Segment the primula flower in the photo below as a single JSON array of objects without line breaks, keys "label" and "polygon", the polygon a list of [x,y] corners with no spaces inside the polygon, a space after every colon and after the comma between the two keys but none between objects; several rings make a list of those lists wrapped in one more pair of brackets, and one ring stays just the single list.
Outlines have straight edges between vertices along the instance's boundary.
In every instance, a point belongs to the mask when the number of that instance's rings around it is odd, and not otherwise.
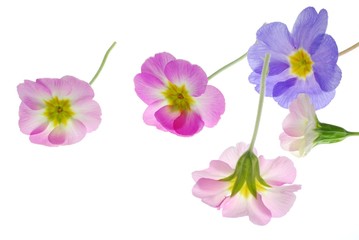
[{"label": "primula flower", "polygon": [[101,121],[101,109],[97,102],[93,100],[94,94],[93,90],[88,83],[71,76],[65,76],[60,79],[52,78],[47,78],[37,79],[36,82],[25,80],[24,83],[18,85],[17,89],[19,96],[22,101],[20,106],[19,113],[20,118],[19,123],[20,130],[25,134],[30,135],[30,141],[34,143],[49,146],[67,145],[76,143],[83,139],[86,133],[96,130]]},{"label": "primula flower", "polygon": [[359,134],[355,132],[349,132],[342,128],[334,125],[319,122],[314,108],[308,95],[304,94],[299,94],[297,98],[290,104],[289,109],[290,113],[284,120],[282,124],[284,132],[279,137],[281,145],[283,149],[291,152],[295,155],[301,157],[307,155],[312,148],[318,144],[331,143],[335,143],[343,140],[347,137],[357,135]]},{"label": "primula flower", "polygon": [[180,136],[192,136],[201,130],[203,126],[210,127],[215,126],[224,112],[225,106],[224,97],[218,89],[212,86],[207,85],[208,81],[206,74],[199,66],[193,65],[187,61],[174,58],[170,53],[159,53],[145,61],[141,69],[141,73],[135,76],[135,91],[142,101],[149,105],[145,111],[143,117],[146,124],[155,126],[159,129],[173,133]]},{"label": "primula flower", "polygon": [[296,198],[294,192],[300,189],[300,185],[286,185],[294,182],[296,175],[296,171],[291,160],[285,157],[281,157],[271,160],[267,160],[262,156],[257,157],[253,152],[247,151],[248,147],[245,143],[239,143],[235,147],[231,147],[224,151],[218,160],[211,161],[209,168],[201,171],[197,171],[193,173],[193,179],[197,182],[193,188],[193,195],[199,198],[208,205],[222,210],[223,217],[238,217],[249,216],[250,221],[259,225],[264,225],[268,223],[272,217],[280,217],[285,215],[291,208]]},{"label": "primula flower", "polygon": [[256,90],[259,91],[261,71],[265,53],[270,53],[271,59],[267,81],[266,95],[274,98],[282,107],[287,108],[292,101],[301,93],[306,93],[310,97],[315,109],[323,108],[332,100],[335,94],[335,90],[341,79],[341,69],[337,66],[338,50],[335,40],[329,35],[325,33],[327,26],[328,18],[327,11],[323,9],[318,13],[313,7],[308,7],[300,13],[295,23],[291,34],[285,24],[277,22],[266,24],[257,31],[257,42],[248,50],[248,58],[249,64],[253,70],[249,77],[249,81],[256,85]]}]

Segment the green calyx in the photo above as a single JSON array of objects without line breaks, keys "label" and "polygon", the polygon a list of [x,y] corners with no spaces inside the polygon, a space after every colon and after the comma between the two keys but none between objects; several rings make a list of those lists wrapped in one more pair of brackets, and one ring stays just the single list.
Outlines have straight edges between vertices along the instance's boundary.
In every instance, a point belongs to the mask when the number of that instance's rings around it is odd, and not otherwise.
[{"label": "green calyx", "polygon": [[259,162],[258,157],[250,150],[248,150],[240,157],[237,163],[235,170],[233,174],[221,180],[222,181],[230,181],[231,191],[231,197],[235,195],[240,192],[244,197],[249,197],[249,194],[253,195],[256,199],[258,190],[262,190],[269,186],[260,175]]},{"label": "green calyx", "polygon": [[349,136],[358,135],[355,133],[349,132],[343,128],[338,126],[333,125],[324,123],[320,123],[318,120],[317,126],[315,130],[318,134],[318,137],[314,140],[314,144],[316,145],[321,144],[327,144],[340,142]]}]

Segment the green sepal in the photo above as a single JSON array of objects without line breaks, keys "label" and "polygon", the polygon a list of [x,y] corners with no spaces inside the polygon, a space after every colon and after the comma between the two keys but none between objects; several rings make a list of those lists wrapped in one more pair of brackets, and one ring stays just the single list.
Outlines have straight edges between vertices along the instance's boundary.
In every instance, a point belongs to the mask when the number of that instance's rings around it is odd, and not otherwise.
[{"label": "green sepal", "polygon": [[316,145],[321,144],[326,144],[335,143],[339,142],[343,140],[351,134],[343,128],[341,127],[329,124],[323,123],[318,122],[317,127],[315,130],[318,134],[318,137],[314,140],[314,144]]}]

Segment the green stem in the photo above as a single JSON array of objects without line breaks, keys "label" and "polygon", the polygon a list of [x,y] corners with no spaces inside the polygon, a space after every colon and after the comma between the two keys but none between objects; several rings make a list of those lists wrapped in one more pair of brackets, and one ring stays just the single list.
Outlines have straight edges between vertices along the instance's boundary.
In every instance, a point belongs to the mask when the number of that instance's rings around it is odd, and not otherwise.
[{"label": "green stem", "polygon": [[266,78],[268,74],[269,70],[270,53],[269,55],[268,52],[265,56],[264,62],[261,75],[260,91],[260,95],[258,107],[256,120],[253,134],[249,149],[249,151],[253,151],[254,146],[256,139],[259,127],[261,116],[263,105],[265,92],[266,82]]},{"label": "green stem", "polygon": [[350,47],[344,50],[339,53],[339,56],[341,56],[353,50],[358,47],[359,47],[359,42],[357,42],[357,43]]},{"label": "green stem", "polygon": [[116,42],[113,42],[112,44],[105,54],[101,64],[99,68],[96,73],[92,79],[89,83],[91,86],[97,78],[101,72],[104,66],[106,61],[109,54],[116,44]]},{"label": "green stem", "polygon": [[239,62],[244,59],[247,55],[247,53],[244,54],[238,58],[231,62],[219,69],[208,77],[208,81],[226,69],[235,64],[238,62]]},{"label": "green stem", "polygon": [[348,132],[348,136],[359,136],[359,132]]}]

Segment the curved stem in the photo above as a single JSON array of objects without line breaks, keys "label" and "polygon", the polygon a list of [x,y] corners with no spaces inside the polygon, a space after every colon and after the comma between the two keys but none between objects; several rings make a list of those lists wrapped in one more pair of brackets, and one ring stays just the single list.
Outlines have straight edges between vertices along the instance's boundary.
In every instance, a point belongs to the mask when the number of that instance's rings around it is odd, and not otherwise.
[{"label": "curved stem", "polygon": [[259,102],[258,107],[256,120],[254,130],[252,137],[251,143],[250,144],[249,151],[253,151],[254,145],[258,132],[261,116],[263,106],[265,91],[266,84],[266,80],[269,70],[270,53],[269,55],[268,52],[265,56],[264,62],[261,75],[260,92]]},{"label": "curved stem", "polygon": [[104,67],[106,61],[109,54],[116,44],[116,42],[113,42],[109,49],[106,52],[103,59],[101,64],[99,68],[96,73],[92,79],[89,83],[91,86],[97,78],[101,72],[103,67]]},{"label": "curved stem", "polygon": [[247,55],[247,53],[244,54],[238,58],[231,62],[219,69],[208,77],[208,81],[226,69],[235,64],[238,62],[239,62],[244,59]]},{"label": "curved stem", "polygon": [[358,47],[359,47],[359,42],[357,42],[357,43],[350,47],[344,50],[339,53],[339,56],[341,56],[353,50]]}]

